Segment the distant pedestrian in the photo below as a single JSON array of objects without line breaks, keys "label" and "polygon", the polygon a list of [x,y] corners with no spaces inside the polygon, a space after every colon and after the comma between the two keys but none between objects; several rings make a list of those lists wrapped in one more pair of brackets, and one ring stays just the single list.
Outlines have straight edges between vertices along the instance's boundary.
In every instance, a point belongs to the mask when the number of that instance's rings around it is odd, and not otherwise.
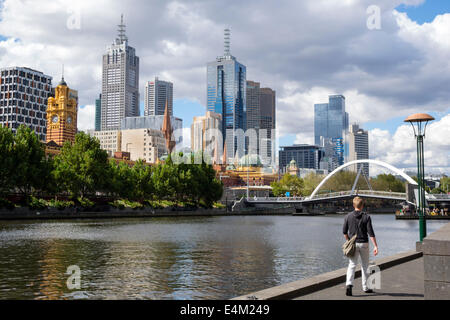
[{"label": "distant pedestrian", "polygon": [[369,249],[369,240],[368,242],[369,235],[374,247],[373,252],[375,256],[378,254],[378,248],[377,243],[372,225],[371,218],[368,214],[362,212],[364,205],[363,199],[359,197],[355,197],[353,200],[354,211],[346,215],[343,227],[343,233],[346,240],[351,239],[355,234],[356,236],[355,251],[353,256],[349,257],[349,262],[346,281],[346,296],[352,296],[352,290],[355,274],[356,265],[358,264],[358,258],[361,257],[362,287],[365,293],[373,293],[373,291],[367,287],[369,259],[370,252]]}]

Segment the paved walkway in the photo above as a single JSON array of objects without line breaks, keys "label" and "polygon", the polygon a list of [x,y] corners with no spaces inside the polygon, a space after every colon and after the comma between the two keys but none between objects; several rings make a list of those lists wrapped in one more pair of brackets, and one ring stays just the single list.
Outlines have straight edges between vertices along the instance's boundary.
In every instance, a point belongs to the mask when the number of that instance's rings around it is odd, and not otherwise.
[{"label": "paved walkway", "polygon": [[381,289],[377,290],[372,294],[365,294],[362,290],[360,277],[355,279],[353,290],[353,296],[348,298],[345,294],[345,282],[335,286],[296,298],[296,300],[346,300],[350,299],[355,300],[400,300],[404,299],[409,300],[424,300],[424,273],[423,258],[419,258],[387,269],[381,271]]}]

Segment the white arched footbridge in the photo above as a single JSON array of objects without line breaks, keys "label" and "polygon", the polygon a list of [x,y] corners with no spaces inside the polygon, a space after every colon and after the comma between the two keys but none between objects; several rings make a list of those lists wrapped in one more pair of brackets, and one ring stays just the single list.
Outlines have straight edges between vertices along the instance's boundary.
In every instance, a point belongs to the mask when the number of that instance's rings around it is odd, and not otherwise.
[{"label": "white arched footbridge", "polygon": [[[339,167],[324,178],[309,197],[256,197],[245,199],[245,201],[249,203],[262,204],[285,203],[315,203],[323,201],[336,200],[342,200],[357,196],[369,198],[392,200],[401,201],[405,201],[407,197],[406,193],[402,193],[387,191],[363,190],[356,190],[356,184],[359,178],[361,171],[361,167],[359,171],[352,190],[323,194],[319,194],[320,189],[325,185],[327,181],[340,171],[350,166],[360,164],[374,164],[385,168],[403,177],[410,185],[417,185],[416,181],[402,171],[387,163],[376,160],[367,159],[365,160],[357,160],[349,162]],[[427,201],[432,202],[450,202],[450,195],[432,195],[426,194]]]},{"label": "white arched footbridge", "polygon": [[364,159],[366,160],[357,160],[349,162],[341,166],[332,172],[318,185],[309,198],[312,199],[314,198],[324,184],[332,177],[337,173],[350,166],[360,164],[373,164],[381,166],[390,170],[396,173],[401,176],[411,184],[413,185],[417,185],[417,182],[407,175],[402,171],[387,163],[381,161],[369,159]]}]

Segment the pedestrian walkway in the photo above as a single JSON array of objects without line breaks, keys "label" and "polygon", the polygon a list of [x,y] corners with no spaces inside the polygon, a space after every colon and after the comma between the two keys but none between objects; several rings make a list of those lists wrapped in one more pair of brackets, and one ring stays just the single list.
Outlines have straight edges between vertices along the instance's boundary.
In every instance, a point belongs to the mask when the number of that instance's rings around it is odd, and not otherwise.
[{"label": "pedestrian walkway", "polygon": [[418,258],[407,262],[391,267],[381,271],[381,289],[377,290],[372,294],[365,294],[362,290],[361,281],[361,277],[356,278],[354,282],[353,293],[352,297],[345,296],[345,282],[331,287],[308,294],[295,298],[295,300],[404,300],[424,300],[424,269],[423,258]]}]

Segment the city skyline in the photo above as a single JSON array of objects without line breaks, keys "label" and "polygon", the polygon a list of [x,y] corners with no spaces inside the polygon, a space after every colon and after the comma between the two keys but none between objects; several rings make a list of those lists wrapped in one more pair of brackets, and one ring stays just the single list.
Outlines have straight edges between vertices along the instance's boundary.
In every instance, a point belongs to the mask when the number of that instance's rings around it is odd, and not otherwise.
[{"label": "city skyline", "polygon": [[[216,11],[208,21],[204,15],[218,5],[192,11],[198,21],[189,20],[194,30],[186,37],[164,33],[143,42],[137,31],[141,15],[129,12],[118,4],[107,14],[98,16],[104,26],[93,25],[86,8],[90,5],[81,2],[82,22],[80,29],[61,30],[50,43],[55,46],[61,46],[67,37],[84,38],[86,42],[70,43],[81,53],[88,47],[93,51],[85,56],[85,64],[79,66],[73,54],[56,51],[50,56],[55,63],[36,61],[32,63],[27,50],[17,51],[33,44],[50,41],[44,37],[25,35],[20,28],[12,29],[21,23],[13,19],[14,10],[22,9],[25,16],[31,8],[22,8],[5,0],[4,18],[0,25],[1,42],[5,52],[0,61],[2,67],[17,65],[27,66],[57,76],[61,59],[66,63],[66,76],[80,92],[80,129],[87,129],[85,124],[89,118],[89,126],[93,129],[94,102],[100,91],[93,83],[99,84],[95,70],[101,68],[97,62],[90,68],[93,55],[104,50],[104,46],[109,42],[120,13],[124,11],[126,21],[130,21],[128,35],[146,67],[141,66],[140,82],[151,80],[150,74],[159,74],[177,87],[177,97],[174,103],[174,114],[178,115],[177,110],[179,105],[190,105],[193,112],[189,117],[180,114],[185,120],[186,129],[194,116],[205,114],[194,111],[206,107],[203,103],[205,86],[204,64],[221,51],[222,29],[229,24],[234,31],[233,51],[248,68],[247,78],[263,83],[277,91],[277,126],[280,130],[281,140],[289,138],[291,142],[279,144],[313,143],[311,110],[314,104],[323,101],[328,95],[339,94],[346,96],[351,122],[357,122],[369,132],[371,143],[371,158],[384,160],[402,168],[413,168],[415,162],[411,153],[414,149],[414,141],[410,141],[409,128],[400,122],[404,117],[416,110],[424,110],[434,115],[438,121],[430,125],[429,136],[448,136],[449,112],[447,101],[448,97],[437,83],[447,84],[446,72],[435,73],[438,82],[428,84],[426,74],[435,70],[434,57],[428,48],[434,43],[430,33],[443,37],[442,31],[450,20],[449,14],[428,18],[427,23],[418,24],[399,11],[392,12],[402,1],[390,6],[384,1],[380,3],[384,21],[381,30],[372,31],[365,29],[367,3],[327,8],[325,15],[330,15],[334,9],[339,10],[346,19],[351,7],[362,16],[350,15],[360,27],[358,34],[342,35],[336,37],[341,40],[357,39],[354,49],[357,54],[350,57],[341,50],[339,62],[328,63],[329,75],[317,69],[318,62],[327,57],[327,47],[313,39],[303,40],[293,36],[291,40],[297,49],[300,43],[306,43],[306,48],[295,56],[300,65],[311,64],[301,76],[291,74],[287,68],[291,59],[284,60],[281,50],[287,49],[286,44],[280,42],[280,49],[273,49],[275,39],[271,36],[280,31],[289,32],[285,24],[268,34],[267,41],[259,43],[256,39],[254,50],[245,46],[248,36],[256,31],[239,19],[232,21],[225,11],[222,18]],[[437,138],[433,143],[428,144],[427,165],[431,170],[449,172],[449,143]],[[175,18],[190,10],[186,4],[171,4],[153,10]],[[386,50],[377,51],[371,41],[379,39],[382,44],[396,46],[398,53]],[[423,50],[418,50],[418,45],[411,37],[413,31],[424,37]],[[38,16],[35,20],[37,30],[45,33],[47,26]],[[265,66],[264,62],[273,61],[264,54],[263,49],[282,61]],[[306,50],[313,50],[315,44],[318,50],[317,62],[312,61]],[[450,52],[443,44],[436,49],[441,56],[448,57]],[[387,62],[386,71],[375,68],[379,61]],[[305,125],[300,130],[296,124],[300,116],[304,118]],[[308,14],[321,6],[308,3]],[[351,79],[344,83],[338,82],[340,73]],[[205,39],[203,20],[211,27]],[[395,146],[387,151],[382,146],[389,141]],[[107,39],[101,45],[93,44],[93,39]],[[333,20],[326,25],[326,31],[332,33]],[[419,76],[412,79],[408,78],[413,70],[419,72]],[[368,77],[355,76],[358,70],[363,70]],[[340,67],[347,65],[343,59],[356,69],[347,69]],[[409,70],[406,62],[418,60]],[[195,39],[204,38],[200,45]],[[173,61],[182,56],[181,62]],[[266,9],[271,5],[261,4]],[[316,71],[316,76],[307,78]],[[178,31],[176,24],[172,32]],[[388,52],[393,59],[386,58]],[[314,31],[313,36],[321,37]],[[404,52],[411,48],[409,55]],[[449,63],[440,64],[445,68]],[[146,4],[142,3],[140,7],[145,8]],[[66,24],[66,18],[60,22]],[[357,78],[361,83],[355,84]]]}]

